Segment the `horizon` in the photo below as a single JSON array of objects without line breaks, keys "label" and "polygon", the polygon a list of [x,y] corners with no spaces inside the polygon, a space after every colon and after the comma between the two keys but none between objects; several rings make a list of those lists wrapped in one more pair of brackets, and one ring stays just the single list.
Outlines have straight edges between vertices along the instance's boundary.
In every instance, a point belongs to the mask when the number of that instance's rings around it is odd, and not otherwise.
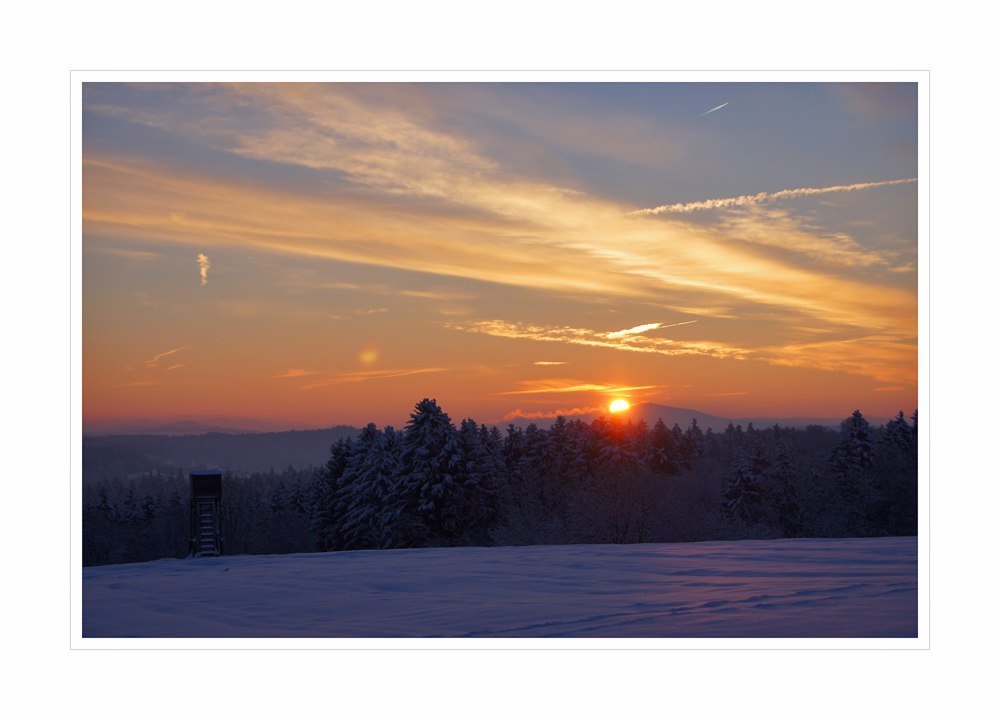
[{"label": "horizon", "polygon": [[[164,434],[164,429],[171,428],[170,435],[199,434],[207,432],[235,430],[240,434],[318,431],[349,427],[361,432],[368,423],[357,425],[344,424],[315,426],[272,418],[261,418],[214,416],[172,416],[160,418],[116,418],[84,422],[83,435],[93,437],[126,434]],[[589,424],[599,417],[612,418],[619,416],[626,418],[628,423],[632,423],[634,414],[641,409],[650,406],[702,416],[714,417],[734,423],[767,421],[767,425],[795,420],[804,421],[829,421],[809,424],[820,424],[834,428],[847,418],[808,416],[775,417],[759,416],[721,417],[692,408],[679,408],[651,403],[638,403],[619,410],[597,409],[589,413],[540,418],[519,415],[498,422],[471,418],[479,424],[501,428],[510,423],[521,426],[534,422],[540,429],[547,429],[561,416],[567,421],[582,420]],[[872,426],[879,426],[894,418],[861,413]],[[404,419],[388,423],[381,428],[391,427],[398,431],[404,430],[409,420],[409,415]],[[661,417],[667,425],[682,424],[685,430],[690,424],[690,419],[682,423],[674,416],[670,422]],[[464,419],[454,417],[442,406],[442,410],[456,426]],[[706,420],[698,420],[704,431],[710,427],[720,433],[723,428],[705,424]],[[191,432],[183,432],[179,426],[200,424],[201,428],[189,428]],[[656,421],[643,418],[652,426]],[[908,421],[913,417],[903,412]]]},{"label": "horizon", "polygon": [[83,424],[123,420],[210,417],[261,419],[313,426],[402,425],[421,398],[434,398],[450,417],[500,425],[517,414],[540,423],[604,410],[615,400],[687,408],[724,418],[847,418],[854,410],[886,419],[917,409],[917,83],[695,83],[370,83],[338,84],[84,83],[83,101]]}]

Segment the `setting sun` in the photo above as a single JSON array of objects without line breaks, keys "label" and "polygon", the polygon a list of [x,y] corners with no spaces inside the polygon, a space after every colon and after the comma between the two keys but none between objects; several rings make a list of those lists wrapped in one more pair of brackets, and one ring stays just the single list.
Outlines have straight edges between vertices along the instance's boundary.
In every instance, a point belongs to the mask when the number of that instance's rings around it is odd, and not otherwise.
[{"label": "setting sun", "polygon": [[615,412],[625,410],[629,408],[629,403],[623,400],[617,400],[612,402],[610,406],[610,411]]}]

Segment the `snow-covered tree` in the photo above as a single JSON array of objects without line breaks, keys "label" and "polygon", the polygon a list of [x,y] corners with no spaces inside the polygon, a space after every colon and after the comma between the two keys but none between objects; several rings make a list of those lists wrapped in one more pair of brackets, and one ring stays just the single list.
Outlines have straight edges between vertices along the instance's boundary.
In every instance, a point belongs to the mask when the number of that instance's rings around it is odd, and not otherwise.
[{"label": "snow-covered tree", "polygon": [[650,468],[659,473],[667,475],[678,475],[681,469],[679,450],[676,446],[674,436],[666,427],[661,418],[654,425],[650,440],[651,448],[648,462]]},{"label": "snow-covered tree", "polygon": [[319,549],[324,551],[343,549],[343,538],[341,532],[344,508],[341,496],[344,475],[349,468],[354,449],[350,438],[340,438],[331,448],[331,458],[328,462],[324,472],[317,473],[310,489],[309,497],[311,524],[319,542]]},{"label": "snow-covered tree", "polygon": [[491,446],[488,434],[484,444],[483,437],[472,418],[462,421],[459,433],[460,461],[456,477],[459,489],[455,496],[458,505],[455,509],[457,524],[455,530],[460,538],[475,544],[486,544],[488,537],[489,528],[497,513],[498,494],[507,474],[501,459]]},{"label": "snow-covered tree", "polygon": [[793,538],[802,536],[804,529],[800,496],[797,482],[802,473],[796,461],[791,444],[778,438],[772,453],[772,459],[768,474],[774,494],[774,501],[777,506],[778,522],[786,537]]},{"label": "snow-covered tree", "polygon": [[901,410],[896,417],[885,425],[880,440],[882,444],[888,444],[898,448],[905,452],[915,449],[916,445],[914,431],[904,418],[904,414]]},{"label": "snow-covered tree", "polygon": [[855,410],[851,417],[841,422],[841,433],[839,442],[831,454],[830,461],[831,469],[836,477],[843,478],[854,476],[872,467],[874,460],[874,447],[872,430],[869,424],[859,411]]},{"label": "snow-covered tree", "polygon": [[684,438],[682,448],[682,452],[689,466],[703,456],[704,435],[695,418],[693,418],[690,426],[684,434]]},{"label": "snow-covered tree", "polygon": [[342,527],[345,549],[370,548],[381,548],[386,543],[391,517],[391,496],[394,478],[399,464],[397,435],[391,426],[380,432],[372,422],[363,431],[358,440],[358,448],[352,458],[350,472],[345,474],[348,478],[341,492],[344,509]]},{"label": "snow-covered tree", "polygon": [[387,539],[391,547],[421,546],[431,542],[447,542],[457,536],[460,523],[457,517],[457,502],[460,489],[456,476],[460,470],[461,452],[458,433],[447,414],[437,405],[435,400],[425,399],[418,403],[403,433],[399,467],[391,491],[390,535]]},{"label": "snow-covered tree", "polygon": [[759,507],[765,498],[769,462],[763,444],[756,440],[749,442],[747,448],[737,450],[723,494],[725,507],[731,516],[742,518],[751,522],[759,518],[760,512]]}]

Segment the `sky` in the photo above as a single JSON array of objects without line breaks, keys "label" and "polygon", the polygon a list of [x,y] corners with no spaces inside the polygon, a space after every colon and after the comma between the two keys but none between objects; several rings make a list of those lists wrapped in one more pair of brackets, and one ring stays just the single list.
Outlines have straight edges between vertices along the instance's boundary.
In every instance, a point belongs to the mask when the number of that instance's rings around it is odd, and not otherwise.
[{"label": "sky", "polygon": [[291,425],[403,425],[419,400],[433,397],[454,420],[502,423],[517,414],[539,420],[594,411],[617,399],[689,408],[724,417],[847,417],[854,409],[883,418],[917,408],[917,87],[915,83],[335,83],[329,84],[85,83],[83,90],[83,423],[127,419],[267,418]]}]

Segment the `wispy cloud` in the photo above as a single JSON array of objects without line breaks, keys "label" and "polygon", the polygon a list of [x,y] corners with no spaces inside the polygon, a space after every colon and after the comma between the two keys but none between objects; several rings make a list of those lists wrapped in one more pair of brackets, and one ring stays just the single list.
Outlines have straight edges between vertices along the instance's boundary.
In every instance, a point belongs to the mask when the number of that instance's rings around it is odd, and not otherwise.
[{"label": "wispy cloud", "polygon": [[542,326],[493,320],[462,324],[455,322],[445,322],[445,327],[456,330],[481,333],[501,337],[530,339],[539,341],[558,342],[636,352],[655,353],[667,355],[703,355],[715,357],[745,357],[749,350],[706,341],[696,342],[680,341],[661,338],[649,338],[638,333],[659,328],[661,324],[652,324],[617,332],[603,333],[588,329],[581,329],[563,326]]},{"label": "wispy cloud", "polygon": [[[886,382],[904,380],[916,381],[916,342],[901,331],[896,335],[876,335],[780,346],[765,346],[749,349],[705,341],[681,341],[647,337],[639,334],[600,333],[593,330],[554,326],[539,326],[495,320],[474,322],[469,324],[447,323],[446,327],[461,331],[482,333],[502,337],[610,348],[618,350],[673,355],[698,355],[722,359],[727,358],[742,360],[758,359],[772,364],[812,368],[864,375]],[[550,380],[540,381],[529,390],[504,393],[591,391],[611,391],[611,387],[575,384],[571,381]]]},{"label": "wispy cloud", "polygon": [[885,335],[855,337],[812,343],[806,343],[760,349],[760,357],[774,364],[822,369],[869,376],[880,382],[896,385],[903,380],[915,384],[917,380],[917,345],[915,340],[902,335]]},{"label": "wispy cloud", "polygon": [[[897,333],[900,344],[916,339],[916,292],[850,273],[854,268],[884,266],[896,273],[912,271],[844,233],[831,232],[768,202],[824,193],[838,194],[916,182],[912,179],[792,190],[644,209],[628,215],[621,203],[522,175],[488,157],[484,145],[428,121],[420,102],[394,105],[383,96],[331,86],[249,85],[220,87],[190,103],[213,103],[207,119],[192,122],[182,111],[158,110],[133,120],[165,128],[188,139],[249,158],[336,173],[352,187],[350,195],[310,195],[224,173],[200,176],[169,161],[88,152],[84,159],[84,231],[90,236],[149,243],[186,243],[194,249],[208,237],[221,244],[324,259],[591,297],[641,300],[662,308],[690,306],[689,314],[762,318],[753,337],[777,361],[807,365],[821,360],[820,353],[798,346],[782,346],[792,326],[814,327],[812,339],[836,329],[859,338]],[[605,333],[584,329],[492,321],[468,322],[455,318],[454,330],[650,353],[749,358],[748,350],[728,344],[651,338],[669,326],[656,323]],[[826,362],[840,367],[869,367],[859,342]],[[721,221],[710,226],[695,225],[684,213],[711,208],[729,209]],[[428,300],[451,300],[443,286],[394,292]],[[234,106],[254,113],[254,122],[230,122]],[[108,106],[91,110],[128,117],[128,112]],[[182,222],[168,219],[179,207],[187,210]],[[338,308],[334,319],[347,319],[352,311]],[[360,285],[339,282],[341,289],[360,289]],[[656,223],[643,215],[660,215]]]},{"label": "wispy cloud", "polygon": [[313,371],[308,371],[301,369],[289,369],[286,373],[279,375],[273,376],[276,378],[286,378],[299,377],[312,375],[317,373]]},{"label": "wispy cloud", "polygon": [[201,284],[203,286],[207,284],[207,273],[211,266],[208,257],[199,253],[197,259],[198,264],[200,268]]},{"label": "wispy cloud", "polygon": [[148,368],[157,367],[159,359],[173,354],[187,348],[189,346],[184,346],[159,354],[147,361],[143,361],[140,363]]},{"label": "wispy cloud", "polygon": [[558,393],[597,392],[604,393],[620,393],[666,387],[662,385],[624,386],[610,384],[588,383],[570,379],[557,379],[555,380],[535,380],[518,382],[526,389],[497,393],[497,395],[514,395],[525,394]]},{"label": "wispy cloud", "polygon": [[307,385],[302,386],[301,390],[308,390],[348,382],[360,382],[373,379],[386,379],[424,373],[445,372],[448,368],[439,368],[435,368],[371,371],[340,374],[329,378],[318,380]]},{"label": "wispy cloud", "polygon": [[[674,219],[651,224],[623,216],[620,206],[592,198],[580,199],[543,188],[478,177],[475,182],[489,184],[492,201],[511,193],[518,199],[529,193],[533,203],[511,198],[506,221],[477,216],[387,214],[363,200],[319,199],[225,181],[200,181],[145,161],[86,157],[84,180],[89,199],[84,209],[85,232],[163,242],[198,243],[208,234],[220,242],[265,247],[269,250],[552,291],[651,300],[663,305],[733,306],[760,303],[829,320],[864,326],[873,320],[893,322],[896,309],[883,307],[885,302],[912,307],[915,294],[830,274],[831,263],[820,268],[799,266],[791,253],[781,258],[753,247],[780,239],[782,248],[820,260],[831,257],[844,267],[870,262],[863,252],[853,252],[846,238],[823,236],[791,219],[763,214],[733,219],[717,229],[697,228]],[[200,210],[184,227],[164,227],[162,218],[170,207],[189,206]]]},{"label": "wispy cloud", "polygon": [[184,364],[177,364],[179,365],[174,365],[167,368],[165,369],[167,370],[171,370],[179,368],[184,366]]},{"label": "wispy cloud", "polygon": [[114,247],[93,247],[87,246],[86,252],[91,253],[91,252],[122,257],[139,262],[147,262],[160,259],[164,257],[161,253]]},{"label": "wispy cloud", "polygon": [[855,191],[877,187],[916,182],[916,178],[869,183],[861,183],[843,186],[834,186],[823,188],[803,188],[792,190],[785,190],[774,193],[768,193],[762,192],[752,196],[740,196],[735,198],[715,199],[691,203],[667,205],[633,211],[629,215],[642,215],[668,213],[679,213],[772,202],[776,200],[788,199],[817,194]]},{"label": "wispy cloud", "polygon": [[864,248],[849,234],[820,228],[782,208],[752,205],[742,208],[740,213],[730,212],[716,222],[715,231],[722,237],[730,238],[729,242],[743,243],[771,247],[823,262],[827,267],[836,266],[847,268],[889,264],[889,259],[877,251]]},{"label": "wispy cloud", "polygon": [[532,364],[537,365],[546,366],[565,365],[569,362],[561,361],[537,361]]}]

